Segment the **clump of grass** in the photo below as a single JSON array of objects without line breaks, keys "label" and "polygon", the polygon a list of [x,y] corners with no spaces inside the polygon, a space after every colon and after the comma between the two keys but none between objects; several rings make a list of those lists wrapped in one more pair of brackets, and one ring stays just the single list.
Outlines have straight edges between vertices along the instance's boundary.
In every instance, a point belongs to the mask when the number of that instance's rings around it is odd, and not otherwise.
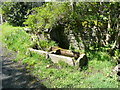
[{"label": "clump of grass", "polygon": [[43,40],[39,40],[37,44],[38,44],[38,46],[40,49],[48,51],[49,47],[51,47],[57,45],[54,41]]},{"label": "clump of grass", "polygon": [[89,55],[87,55],[90,60],[97,59],[95,60],[102,61],[111,61],[112,60],[110,56],[107,52],[99,51],[91,51],[87,53]]}]

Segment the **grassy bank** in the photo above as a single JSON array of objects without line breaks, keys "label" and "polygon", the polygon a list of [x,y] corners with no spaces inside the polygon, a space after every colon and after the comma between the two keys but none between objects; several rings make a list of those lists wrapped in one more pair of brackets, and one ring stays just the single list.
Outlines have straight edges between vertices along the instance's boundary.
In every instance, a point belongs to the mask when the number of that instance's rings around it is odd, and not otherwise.
[{"label": "grassy bank", "polygon": [[118,83],[116,80],[116,74],[114,74],[112,73],[112,69],[115,65],[114,61],[113,63],[111,57],[106,53],[108,52],[99,52],[101,51],[93,52],[89,52],[88,55],[89,60],[88,69],[86,70],[81,71],[81,72],[76,69],[76,68],[69,66],[66,64],[62,62],[58,63],[59,64],[54,64],[48,59],[47,61],[44,56],[39,56],[39,55],[35,53],[31,53],[27,51],[27,48],[30,47],[31,44],[30,39],[30,35],[25,32],[22,27],[14,27],[7,24],[4,24],[1,26],[2,30],[2,36],[0,36],[4,44],[7,48],[16,52],[17,52],[17,55],[15,60],[17,61],[21,60],[22,64],[26,64],[27,66],[26,68],[30,70],[32,74],[41,79],[44,85],[49,88],[116,88],[118,87]]}]

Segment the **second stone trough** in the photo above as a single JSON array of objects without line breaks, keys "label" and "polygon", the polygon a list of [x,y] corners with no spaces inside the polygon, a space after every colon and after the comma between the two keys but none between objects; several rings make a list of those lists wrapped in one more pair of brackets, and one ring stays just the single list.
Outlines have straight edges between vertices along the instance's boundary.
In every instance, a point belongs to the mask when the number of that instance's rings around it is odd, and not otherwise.
[{"label": "second stone trough", "polygon": [[34,48],[29,48],[27,49],[31,52],[36,52],[36,53],[51,59],[52,62],[55,63],[59,63],[57,62],[62,61],[68,64],[69,65],[73,66],[77,66],[81,67],[82,64],[82,66],[85,65],[86,61],[87,63],[86,55],[85,54],[81,54],[79,58],[76,60],[74,58],[66,56],[58,55],[54,54],[50,54],[50,53],[45,51],[33,49]]}]

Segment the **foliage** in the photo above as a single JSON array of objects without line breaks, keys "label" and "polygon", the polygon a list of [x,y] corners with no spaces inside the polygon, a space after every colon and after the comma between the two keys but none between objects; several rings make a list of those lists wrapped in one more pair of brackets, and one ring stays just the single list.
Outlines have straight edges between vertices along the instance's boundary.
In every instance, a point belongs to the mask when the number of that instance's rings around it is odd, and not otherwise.
[{"label": "foliage", "polygon": [[[69,13],[68,13],[69,11],[67,3],[59,3],[61,4],[57,3],[53,4],[54,3],[47,3],[43,5],[43,6],[35,8],[34,8],[29,12],[32,12],[32,14],[28,16],[28,18],[24,24],[26,24],[30,29],[31,27],[30,33],[34,34],[35,35],[39,38],[39,34],[44,33],[44,32],[47,28],[48,30],[53,28],[59,26],[59,24],[65,25],[62,23],[66,21],[64,20],[66,20]],[[37,44],[38,49],[42,49],[45,50],[45,48],[49,48],[47,47],[55,45],[55,42],[51,41],[47,40],[49,41],[43,41],[38,39],[38,41],[37,39],[35,44],[34,42],[35,47]]]},{"label": "foliage", "polygon": [[[119,10],[117,9],[119,5],[119,3],[110,2],[110,3],[105,2],[101,3],[93,2],[88,3],[82,2],[76,3],[74,7],[74,10],[72,10],[70,1],[66,3],[56,2],[52,3],[51,1],[51,3],[47,3],[41,7],[32,9],[33,14],[29,15],[28,18],[24,24],[25,24],[32,29],[31,32],[36,34],[40,32],[42,32],[46,29],[52,29],[58,30],[61,25],[62,27],[62,28],[67,35],[69,35],[69,33],[72,29],[74,35],[75,35],[77,41],[79,44],[81,38],[84,45],[86,50],[92,48],[93,50],[100,49],[98,48],[103,47],[110,46],[107,48],[111,49],[112,46],[116,40],[118,32],[118,27],[117,29],[119,22],[118,20],[119,16]],[[78,37],[77,37],[80,33],[80,38]],[[118,44],[119,46],[119,43],[115,45],[115,48]],[[115,9],[110,9],[113,7]]]},{"label": "foliage", "polygon": [[[32,32],[38,33],[36,32],[44,31],[46,29],[51,28],[59,24],[62,24],[63,22],[67,17],[69,13],[68,13],[69,11],[67,3],[59,3],[61,4],[57,3],[52,4],[54,3],[47,3],[41,7],[35,8],[32,9],[33,14],[28,16],[28,18],[24,24],[28,25],[28,28],[29,26],[32,30]],[[62,19],[62,23],[61,21]]]},{"label": "foliage", "polygon": [[[82,22],[82,27],[81,34],[82,32],[83,42],[84,42],[86,47],[88,48],[86,49],[90,49],[90,47],[93,47],[93,51],[94,50],[97,48],[109,46],[109,48],[111,48],[110,44],[114,44],[112,43],[116,40],[113,39],[115,34],[118,30],[116,26],[117,25],[119,16],[117,12],[118,12],[118,9],[113,10],[113,9],[110,8],[117,8],[119,5],[119,3],[111,3],[113,2],[109,3],[100,3],[92,2],[90,3],[79,3],[77,4],[77,8],[76,12],[79,14],[79,18],[81,18]],[[116,15],[112,14],[115,13],[116,13]],[[113,24],[117,23],[116,24],[116,25]],[[113,19],[114,17],[114,21]],[[86,37],[88,38],[85,38]],[[88,42],[90,43],[87,43]]]},{"label": "foliage", "polygon": [[38,36],[32,35],[31,36],[31,40],[32,38],[30,46],[34,48],[35,49],[39,49],[47,51],[50,47],[55,46],[57,45],[55,41],[49,40],[42,40],[37,37]]},{"label": "foliage", "polygon": [[30,8],[31,10],[31,8],[36,6],[34,5],[35,6],[31,5],[34,3],[30,2],[5,2],[2,4],[2,8],[1,6],[3,13],[4,19],[6,20],[11,24],[17,26],[22,26],[23,24],[23,23],[27,17],[28,13],[27,13]]},{"label": "foliage", "polygon": [[43,50],[48,49],[48,48],[56,45],[57,44],[53,41],[50,41],[40,40],[38,44],[39,47]]},{"label": "foliage", "polygon": [[86,54],[88,54],[88,58],[92,60],[92,59],[96,59],[102,61],[109,61],[111,57],[110,56],[107,52],[97,51],[90,51]]},{"label": "foliage", "polygon": [[116,61],[120,59],[120,50],[117,49],[117,51],[116,49],[114,53],[116,54],[113,56],[114,60],[116,60]]}]

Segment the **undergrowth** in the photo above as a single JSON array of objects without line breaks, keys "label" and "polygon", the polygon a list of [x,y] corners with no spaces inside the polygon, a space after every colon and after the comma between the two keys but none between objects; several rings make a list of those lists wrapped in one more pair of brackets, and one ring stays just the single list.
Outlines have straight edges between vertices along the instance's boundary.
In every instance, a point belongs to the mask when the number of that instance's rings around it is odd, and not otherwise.
[{"label": "undergrowth", "polygon": [[14,27],[10,25],[7,24],[9,23],[6,23],[1,26],[2,30],[2,34],[0,38],[2,39],[3,43],[6,47],[7,48],[16,52],[17,54],[18,52],[16,59],[17,60],[19,60],[24,58],[27,56],[25,54],[28,47],[29,47],[30,43],[29,39],[30,37],[23,29],[22,27]]},{"label": "undergrowth", "polygon": [[88,68],[87,70],[80,71],[75,68],[68,65],[62,62],[61,62],[57,64],[53,64],[50,59],[44,59],[46,58],[35,53],[27,51],[27,48],[30,47],[30,35],[29,35],[20,27],[14,27],[7,24],[3,24],[2,27],[2,37],[1,37],[4,44],[7,48],[17,52],[16,61],[22,60],[22,64],[26,64],[28,69],[32,72],[30,73],[41,79],[44,85],[49,88],[116,88],[118,87],[118,83],[116,79],[116,74],[112,73],[111,69],[112,71],[113,66],[115,66],[115,63],[111,62],[112,61],[111,57],[106,53],[108,52],[103,52],[99,51],[95,52],[89,52],[87,56],[88,56],[89,59]]}]

